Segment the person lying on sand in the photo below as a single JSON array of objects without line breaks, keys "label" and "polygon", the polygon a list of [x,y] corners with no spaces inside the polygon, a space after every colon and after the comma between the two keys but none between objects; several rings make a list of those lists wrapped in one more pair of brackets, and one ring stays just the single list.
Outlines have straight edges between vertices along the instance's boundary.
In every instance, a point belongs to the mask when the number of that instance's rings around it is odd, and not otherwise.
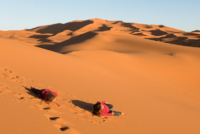
[{"label": "person lying on sand", "polygon": [[55,92],[50,91],[52,90],[46,89],[42,89],[40,90],[33,87],[31,87],[31,91],[32,91],[43,100],[47,103],[49,104],[53,102],[54,103],[58,105],[59,107],[60,105],[55,102],[56,96],[57,98],[57,93]]},{"label": "person lying on sand", "polygon": [[110,110],[114,107],[112,106],[114,105],[108,104],[104,101],[98,101],[97,103],[93,105],[93,112],[91,112],[95,115],[100,116],[114,116],[127,115],[125,113],[117,112],[118,111],[114,111]]}]

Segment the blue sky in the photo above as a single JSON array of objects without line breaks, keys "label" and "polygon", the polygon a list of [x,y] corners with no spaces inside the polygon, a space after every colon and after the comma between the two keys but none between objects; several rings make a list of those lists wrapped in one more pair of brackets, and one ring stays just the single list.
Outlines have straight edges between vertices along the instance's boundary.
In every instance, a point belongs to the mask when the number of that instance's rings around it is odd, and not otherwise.
[{"label": "blue sky", "polygon": [[186,31],[200,30],[200,0],[169,0],[165,1],[161,0],[2,0],[0,4],[0,30],[21,30],[27,28],[33,28],[38,26],[51,24],[58,23],[66,23],[75,20],[87,20],[93,18],[99,18],[109,20],[121,20],[125,22],[139,23],[148,24],[161,24],[170,27]]}]

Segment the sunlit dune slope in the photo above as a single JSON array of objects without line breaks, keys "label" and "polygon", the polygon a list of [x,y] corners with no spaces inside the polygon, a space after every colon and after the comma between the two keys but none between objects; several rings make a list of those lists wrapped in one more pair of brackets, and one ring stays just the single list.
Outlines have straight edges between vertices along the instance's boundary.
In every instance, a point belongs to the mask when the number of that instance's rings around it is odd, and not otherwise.
[{"label": "sunlit dune slope", "polygon": [[[200,75],[199,68],[200,66],[199,61],[200,57],[199,48],[174,45],[148,40],[134,36],[121,34],[121,35],[106,33],[102,34],[98,33],[90,39],[71,45],[59,47],[57,46],[51,46],[53,51],[58,51],[58,53],[54,52],[24,44],[10,39],[0,39],[1,45],[0,54],[1,52],[0,62],[19,74],[35,81],[33,84],[40,83],[47,85],[60,94],[58,101],[65,108],[70,96],[65,96],[69,93],[76,97],[71,99],[91,104],[99,100],[105,100],[114,105],[114,109],[127,113],[126,117],[110,117],[103,123],[99,124],[101,118],[96,118],[85,112],[79,111],[75,111],[71,108],[64,110],[57,108],[56,109],[61,112],[59,116],[73,123],[72,127],[82,133],[102,133],[105,131],[109,133],[114,133],[118,134],[125,133],[129,134],[134,133],[142,133],[140,134],[153,133],[157,134],[164,133],[179,133],[186,134],[191,133],[198,134],[199,130],[199,113],[200,109],[199,104],[199,83]],[[21,86],[31,86],[26,81]],[[71,115],[64,115],[69,112]],[[59,54],[60,53],[65,53],[65,55]],[[90,34],[94,32],[87,32]]]},{"label": "sunlit dune slope", "polygon": [[[0,31],[0,99],[4,102],[0,105],[6,110],[1,112],[5,116],[0,128],[6,133],[21,132],[29,133],[29,128],[30,124],[37,125],[43,125],[44,129],[49,128],[47,133],[92,134],[112,133],[119,134],[195,134],[199,134],[200,113],[200,86],[199,82],[200,76],[200,55],[199,40],[200,36],[199,31],[187,32],[167,27],[163,25],[152,25],[133,23],[126,23],[122,21],[110,21],[99,19],[89,19],[91,20],[75,21],[64,24],[56,24],[36,27],[36,28],[19,31]],[[101,101],[104,100],[114,105],[113,110],[125,112],[128,115],[117,117],[99,117],[91,115],[92,105],[97,101]],[[41,104],[39,99],[32,95],[27,88],[31,86],[42,88],[48,88],[58,93],[57,101],[61,106],[53,105]],[[10,126],[17,130],[8,130],[9,126],[5,121],[11,121],[14,120]],[[13,111],[7,109],[6,104],[16,110],[16,117]],[[34,129],[33,133],[44,133],[42,129]],[[16,107],[22,108],[21,113]],[[25,115],[19,119],[18,115],[22,116],[23,113]],[[17,120],[20,120],[20,124],[17,124]],[[21,127],[26,124],[27,128]]]}]

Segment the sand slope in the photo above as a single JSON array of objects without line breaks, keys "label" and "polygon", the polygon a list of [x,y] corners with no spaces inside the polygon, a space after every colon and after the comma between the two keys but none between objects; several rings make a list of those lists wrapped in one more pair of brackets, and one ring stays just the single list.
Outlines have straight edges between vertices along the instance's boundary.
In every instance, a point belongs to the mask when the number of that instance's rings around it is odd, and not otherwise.
[{"label": "sand slope", "polygon": [[[125,23],[121,21],[109,21],[98,19],[92,19],[85,21],[75,21],[68,24],[58,24],[40,27],[27,31],[20,31],[21,36],[29,32],[31,36],[37,36],[39,40],[28,43],[15,35],[15,39],[6,37],[5,31],[1,32],[0,45],[0,81],[0,98],[4,103],[0,104],[5,110],[1,112],[5,117],[0,128],[2,132],[9,133],[17,132],[20,133],[29,133],[32,125],[38,126],[43,125],[42,130],[33,130],[34,133],[44,133],[43,131],[48,128],[49,133],[53,133],[90,134],[94,133],[98,134],[102,133],[131,134],[135,133],[142,134],[147,134],[151,133],[158,134],[200,134],[199,124],[200,120],[199,114],[200,110],[199,88],[200,70],[200,48],[177,45],[146,39],[145,38],[157,37],[164,40],[167,34],[169,38],[175,38],[179,36],[183,36],[189,38],[199,38],[198,32],[188,35],[185,32],[160,25],[150,25],[131,23]],[[122,117],[98,117],[92,116],[90,112],[93,104],[100,100],[105,100],[114,105],[114,110],[127,113],[127,116]],[[40,99],[36,98],[28,89],[32,85],[38,88],[48,88],[58,92],[57,102],[62,106],[40,104]],[[6,121],[14,120],[13,125],[17,125],[14,130],[8,130],[8,125]],[[16,111],[17,115],[6,106],[9,105],[14,109],[21,108],[20,112]],[[26,124],[30,129],[21,127]],[[18,122],[19,115],[22,119]],[[38,45],[47,49],[39,48]],[[28,115],[29,111],[33,116]],[[31,39],[28,35],[26,38]]]}]

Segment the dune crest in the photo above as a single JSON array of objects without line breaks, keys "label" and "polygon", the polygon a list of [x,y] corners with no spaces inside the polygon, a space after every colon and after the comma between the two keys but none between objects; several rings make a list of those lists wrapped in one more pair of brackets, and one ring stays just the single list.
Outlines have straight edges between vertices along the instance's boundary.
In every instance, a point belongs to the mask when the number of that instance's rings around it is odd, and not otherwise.
[{"label": "dune crest", "polygon": [[[85,38],[88,40],[94,40],[89,33],[93,33],[96,35],[104,34],[130,36],[130,38],[136,36],[140,38],[173,44],[187,46],[198,47],[199,42],[200,38],[199,29],[191,32],[186,32],[176,29],[164,26],[165,25],[152,25],[133,23],[126,23],[122,21],[111,21],[100,19],[90,19],[88,20],[80,20],[70,22],[63,24],[60,23],[51,25],[41,26],[31,29],[27,29],[20,31],[0,31],[0,37],[12,39],[28,43],[32,43],[36,46],[47,49],[57,52],[62,53],[66,53],[71,52],[66,50],[66,47],[70,45],[76,45],[78,41],[80,43],[86,40],[81,39]],[[61,46],[64,47],[65,50],[62,49]]]}]

